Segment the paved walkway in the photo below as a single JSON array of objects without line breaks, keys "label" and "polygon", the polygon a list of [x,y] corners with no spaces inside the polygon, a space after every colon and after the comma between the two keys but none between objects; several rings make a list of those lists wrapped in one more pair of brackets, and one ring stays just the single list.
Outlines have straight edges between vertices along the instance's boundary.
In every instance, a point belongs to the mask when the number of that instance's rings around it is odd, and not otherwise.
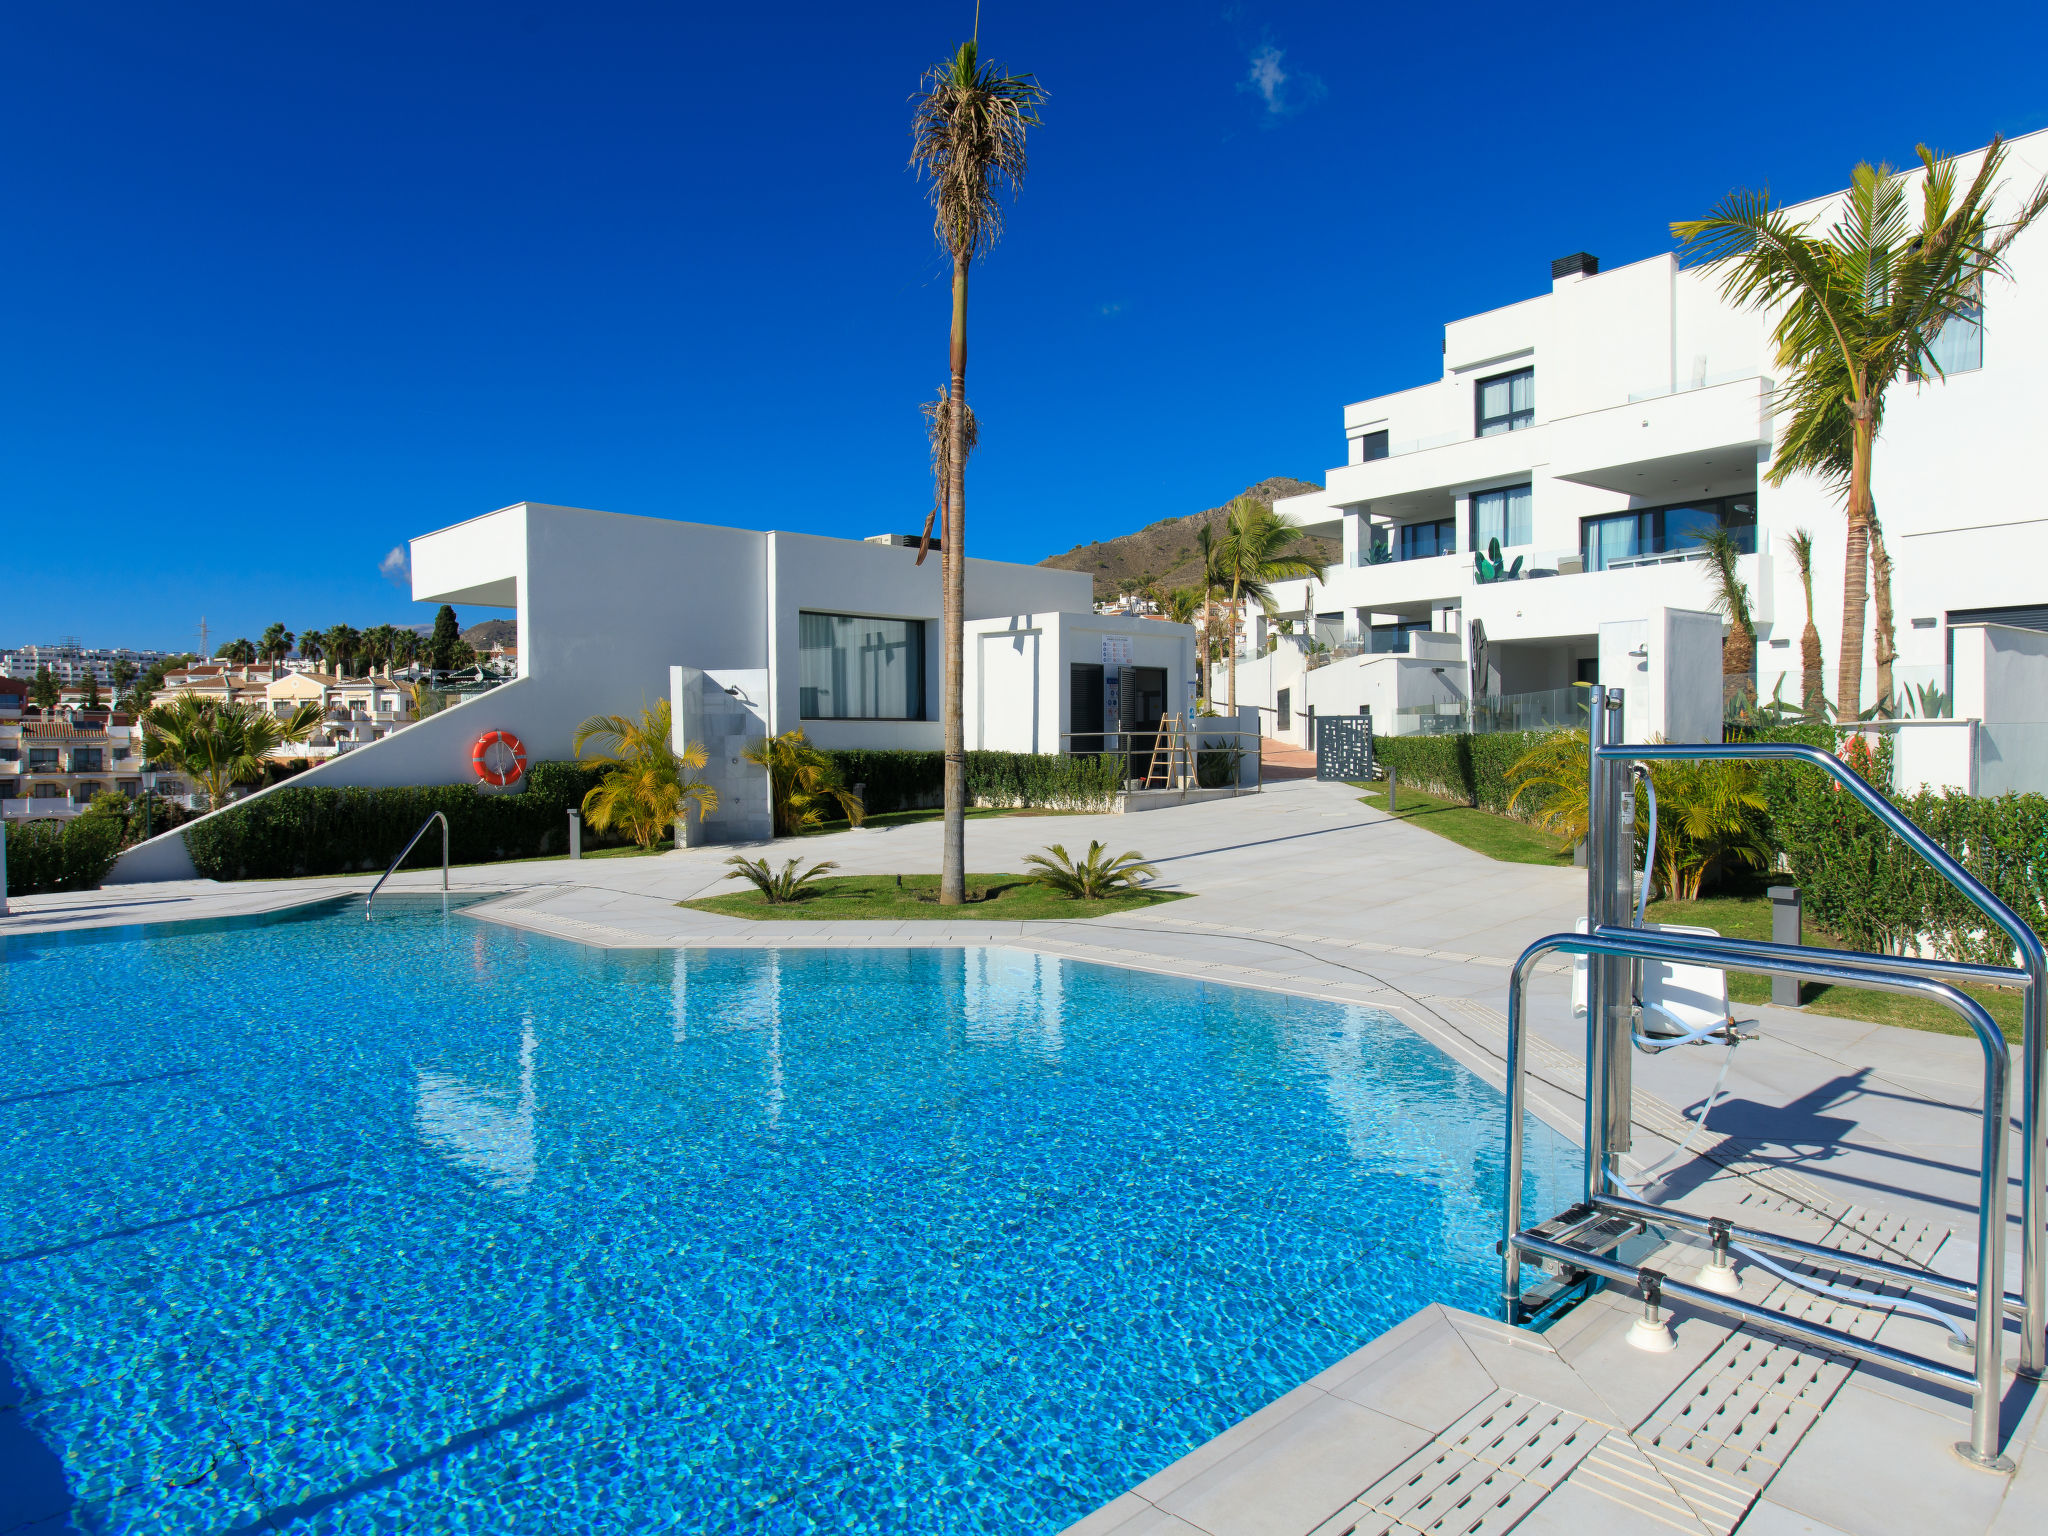
[{"label": "paved walkway", "polygon": [[[1285,780],[1254,796],[1137,815],[979,820],[968,825],[969,868],[1005,872],[1049,842],[1138,849],[1191,898],[1143,913],[1090,921],[752,922],[676,907],[675,901],[728,889],[722,847],[637,859],[535,861],[453,871],[456,889],[504,893],[470,913],[530,930],[607,946],[999,943],[1387,1008],[1479,1073],[1499,1082],[1507,966],[1535,937],[1569,928],[1584,911],[1584,872],[1495,862],[1363,806],[1346,786]],[[1628,1303],[1605,1296],[1545,1340],[1514,1332],[1494,1341],[1482,1396],[1456,1405],[1404,1365],[1393,1334],[1335,1368],[1351,1386],[1308,1385],[1085,1523],[1087,1531],[1245,1533],[1503,1530],[1510,1509],[1525,1531],[1567,1529],[1567,1515],[1660,1434],[1649,1422],[1679,1394],[1709,1390],[1754,1428],[1771,1393],[1709,1368],[1717,1353],[1757,1344],[1704,1317],[1681,1320],[1681,1352],[1656,1358],[1605,1346],[1567,1360],[1569,1338],[1612,1340]],[[1980,1054],[1971,1041],[1759,1007],[1762,1038],[1737,1052],[1705,1156],[1679,1168],[1659,1197],[1710,1213],[1765,1205],[1818,1231],[1879,1231],[1955,1274],[1971,1273]],[[2048,1451],[2036,1455],[2040,1416],[2021,1387],[2008,1396],[2017,1479],[1968,1470],[1945,1451],[1961,1399],[1843,1365],[1836,1376],[1794,1394],[1799,1408],[1772,1416],[1770,1476],[1712,1484],[1704,1504],[1610,1501],[1594,1529],[1727,1531],[1727,1515],[1749,1532],[2039,1529],[2048,1518]],[[1431,1447],[1457,1462],[1455,1427],[1500,1392],[1522,1408],[1577,1412],[1604,1447],[1566,1493],[1521,1491],[1478,1524],[1415,1525],[1380,1485]],[[16,900],[0,934],[246,914],[368,889],[362,878],[131,887]],[[1532,1110],[1576,1139],[1581,1024],[1569,1015],[1567,964],[1546,962],[1532,985]],[[1721,1063],[1718,1048],[1636,1058],[1638,1157],[1652,1163],[1685,1134]],[[937,822],[818,838],[791,849],[854,874],[937,870]],[[1364,1392],[1406,1431],[1368,1434],[1327,1405],[1304,1421],[1290,1408]],[[1503,1332],[1485,1321],[1445,1313],[1426,1326],[1442,1348]],[[1182,1507],[1158,1486],[1187,1484],[1198,1461],[1210,1502]],[[1552,1359],[1550,1397],[1502,1361]],[[1886,1523],[1908,1496],[1937,1499],[1928,1523]],[[439,871],[406,871],[386,889],[439,889]],[[1793,1380],[1815,1357],[1787,1349],[1781,1362]],[[1827,1502],[1837,1474],[1857,1485],[1839,1508]]]}]

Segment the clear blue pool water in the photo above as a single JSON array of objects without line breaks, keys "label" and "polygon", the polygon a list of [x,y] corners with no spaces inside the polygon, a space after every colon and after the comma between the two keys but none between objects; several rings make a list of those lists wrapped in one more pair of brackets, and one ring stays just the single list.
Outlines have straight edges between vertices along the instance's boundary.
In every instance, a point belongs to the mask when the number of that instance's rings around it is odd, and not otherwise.
[{"label": "clear blue pool water", "polygon": [[[1432,1301],[1491,1308],[1501,1098],[1387,1015],[1005,950],[600,952],[402,903],[365,925],[357,905],[256,924],[150,929],[69,942],[8,940],[0,979],[0,1525],[43,1532],[1053,1532]],[[1564,1203],[1566,1148],[1539,1125],[1531,1134],[1533,1206]]]}]

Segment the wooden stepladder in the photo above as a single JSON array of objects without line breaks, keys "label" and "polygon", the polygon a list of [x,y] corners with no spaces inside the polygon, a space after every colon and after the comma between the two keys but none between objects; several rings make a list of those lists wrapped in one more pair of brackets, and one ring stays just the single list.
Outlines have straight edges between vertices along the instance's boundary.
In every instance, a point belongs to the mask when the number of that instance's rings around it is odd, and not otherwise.
[{"label": "wooden stepladder", "polygon": [[1170,713],[1163,718],[1155,737],[1148,772],[1140,788],[1185,788],[1193,773],[1192,754],[1184,719],[1179,713]]}]

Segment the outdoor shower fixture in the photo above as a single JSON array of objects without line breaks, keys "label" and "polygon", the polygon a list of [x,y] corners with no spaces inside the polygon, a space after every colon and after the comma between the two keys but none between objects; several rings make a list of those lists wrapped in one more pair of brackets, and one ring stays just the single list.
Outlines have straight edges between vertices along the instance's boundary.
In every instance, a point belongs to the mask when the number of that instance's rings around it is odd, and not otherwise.
[{"label": "outdoor shower fixture", "polygon": [[[1623,744],[1622,690],[1590,689],[1587,932],[1547,936],[1525,950],[1510,973],[1506,1070],[1507,1128],[1501,1301],[1507,1322],[1526,1321],[1520,1270],[1533,1262],[1565,1282],[1613,1281],[1636,1287],[1646,1309],[1630,1335],[1642,1348],[1667,1348],[1662,1306],[1667,1297],[1794,1340],[1963,1389],[1973,1400],[1970,1439],[1954,1445],[1963,1460],[1993,1471],[2013,1470],[1998,1443],[2005,1317],[2020,1323],[2019,1375],[2038,1380],[2047,1346],[2043,1180],[2048,1173],[2043,1137],[2044,999],[2048,960],[2033,930],[1843,761],[1817,748],[1787,743]],[[1633,968],[1644,959],[1838,983],[1931,999],[1955,1012],[1978,1038],[1984,1063],[1975,1283],[1682,1212],[1641,1199],[1620,1166],[1632,1143],[1632,1048],[1653,1051],[1685,1040],[1657,1040],[1638,1031]],[[1827,771],[2012,940],[2022,964],[2013,968],[1644,929],[1635,899],[1633,775],[1637,765],[1676,760],[1785,761]],[[1527,979],[1536,961],[1553,952],[1587,957],[1583,1186],[1578,1201],[1564,1212],[1526,1229],[1521,1216]],[[1861,1305],[1913,1312],[1942,1322],[1973,1357],[1971,1368],[1898,1349],[1739,1298],[1734,1253],[1799,1288]],[[2004,1292],[2010,1058],[2004,1037],[1983,1006],[1959,988],[1966,981],[2023,989],[2021,1291]],[[1690,1281],[1620,1261],[1616,1250],[1652,1225],[1707,1237],[1712,1254]],[[1898,1292],[1917,1291],[1963,1303],[1974,1312],[1968,1335],[1949,1316]],[[1783,1266],[1789,1263],[1878,1282],[1886,1291],[1850,1291]]]}]

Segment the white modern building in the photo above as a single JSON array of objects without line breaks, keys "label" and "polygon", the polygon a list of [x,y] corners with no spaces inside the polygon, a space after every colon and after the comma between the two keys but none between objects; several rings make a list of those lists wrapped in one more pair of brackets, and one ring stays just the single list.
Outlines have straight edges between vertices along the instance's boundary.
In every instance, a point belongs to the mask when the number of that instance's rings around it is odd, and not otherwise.
[{"label": "white modern building", "polygon": [[[1602,653],[1603,624],[1666,628],[1665,614],[1697,614],[1711,605],[1697,545],[1702,530],[1724,526],[1738,539],[1758,635],[1758,691],[1798,702],[1804,599],[1787,537],[1801,527],[1815,534],[1814,613],[1834,697],[1843,597],[1843,520],[1839,500],[1817,479],[1767,485],[1779,404],[1766,316],[1726,302],[1715,272],[1683,269],[1669,252],[1604,271],[1589,253],[1553,260],[1547,292],[1444,326],[1440,372],[1426,383],[1344,408],[1345,462],[1327,472],[1327,490],[1281,501],[1277,510],[1343,546],[1325,581],[1280,583],[1274,596],[1294,635],[1268,657],[1269,621],[1251,611],[1238,697],[1290,717],[1283,735],[1299,738],[1302,692],[1325,713],[1371,702],[1382,733],[1417,728],[1431,709],[1457,709],[1469,695],[1530,696],[1615,676]],[[2048,631],[2048,510],[2031,464],[2031,433],[2048,414],[2048,228],[2035,226],[2012,246],[2009,280],[1992,280],[1975,324],[1951,322],[1936,344],[1947,377],[1893,386],[1874,457],[1875,502],[1894,563],[1899,690],[1911,704],[1927,686],[1955,698],[1958,644],[1975,657],[1986,625]],[[2048,173],[2048,132],[2010,141],[2001,205],[2010,209]],[[1483,581],[1474,561],[1496,538],[1519,579]],[[1662,672],[1655,638],[1619,651]],[[1795,220],[1831,218],[1833,198],[1788,210]],[[1311,671],[1298,637],[1309,626],[1324,651]],[[1874,697],[1874,609],[1862,691]],[[1413,635],[1435,633],[1424,665]]]},{"label": "white modern building", "polygon": [[81,683],[89,676],[96,677],[103,686],[112,687],[116,667],[125,662],[138,675],[164,656],[163,652],[122,648],[87,648],[70,639],[54,644],[29,644],[0,652],[0,675],[32,680],[45,666],[60,685]]},{"label": "white modern building", "polygon": [[[501,731],[519,740],[529,761],[570,759],[576,728],[594,714],[635,714],[664,697],[675,705],[678,737],[706,742],[723,804],[702,830],[714,842],[767,836],[765,788],[738,755],[745,741],[800,728],[822,748],[941,749],[941,564],[899,544],[748,530],[523,502],[410,541],[414,600],[501,608],[517,615],[520,640],[515,678],[313,767],[290,780],[293,786],[476,784],[481,792],[520,792],[480,781],[473,762],[479,743]],[[1098,750],[1108,735],[1152,732],[1165,715],[1190,711],[1197,681],[1192,627],[1094,611],[1088,574],[970,558],[966,565],[967,747],[1039,753]],[[192,872],[180,838],[172,833],[124,854],[113,879],[171,879]]]}]

